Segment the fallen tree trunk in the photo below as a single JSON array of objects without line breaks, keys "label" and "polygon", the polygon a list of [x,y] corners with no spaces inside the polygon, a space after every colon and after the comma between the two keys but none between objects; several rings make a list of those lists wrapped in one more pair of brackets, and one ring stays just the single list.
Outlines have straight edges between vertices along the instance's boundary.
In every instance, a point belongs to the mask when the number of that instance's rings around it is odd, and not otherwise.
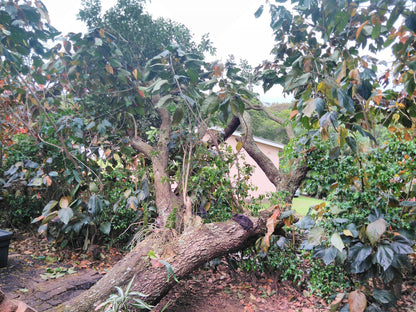
[{"label": "fallen tree trunk", "polygon": [[219,223],[203,224],[191,229],[179,235],[173,230],[165,229],[157,230],[136,246],[124,259],[120,261],[94,286],[77,297],[53,309],[53,311],[69,311],[74,312],[93,311],[95,306],[106,300],[111,293],[115,292],[114,286],[124,287],[134,276],[135,278],[132,290],[141,292],[149,296],[144,299],[148,304],[157,304],[176,282],[172,277],[167,281],[167,271],[165,267],[154,267],[149,256],[151,250],[162,259],[170,264],[177,278],[181,279],[208,261],[212,259],[243,248],[254,239],[266,231],[265,221],[271,212],[263,212],[262,217],[256,218],[250,218],[253,223],[253,228],[246,230],[239,224],[231,220],[226,222]]}]

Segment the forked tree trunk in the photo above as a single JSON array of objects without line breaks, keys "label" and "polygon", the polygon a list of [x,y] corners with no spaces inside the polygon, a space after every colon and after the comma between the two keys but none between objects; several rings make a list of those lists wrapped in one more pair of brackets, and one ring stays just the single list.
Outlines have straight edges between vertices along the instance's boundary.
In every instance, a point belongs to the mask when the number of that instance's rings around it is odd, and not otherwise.
[{"label": "forked tree trunk", "polygon": [[114,286],[124,287],[135,276],[132,290],[141,292],[149,296],[143,300],[150,304],[156,304],[176,283],[172,277],[167,281],[167,270],[164,266],[159,268],[154,267],[149,256],[151,250],[162,259],[170,264],[177,278],[181,279],[211,259],[242,249],[250,240],[264,233],[266,220],[270,212],[261,214],[264,217],[252,218],[253,229],[247,231],[240,225],[232,220],[220,223],[204,224],[178,235],[174,230],[165,229],[156,231],[141,242],[122,260],[117,263],[97,284],[77,297],[53,309],[53,311],[61,312],[65,311],[78,312],[94,311],[95,306],[104,301],[115,291]]},{"label": "forked tree trunk", "polygon": [[[183,206],[178,197],[174,195],[170,187],[166,171],[167,165],[167,145],[170,134],[170,117],[166,110],[158,109],[162,122],[157,146],[152,146],[136,137],[131,142],[134,148],[148,157],[152,161],[154,176],[154,185],[156,192],[156,203],[160,220],[161,229],[155,231],[136,246],[124,259],[119,262],[94,286],[77,297],[52,310],[60,312],[64,311],[81,312],[94,311],[95,306],[105,301],[115,291],[114,286],[124,287],[135,277],[132,290],[141,292],[149,296],[144,300],[150,304],[157,304],[175,283],[172,277],[168,280],[167,268],[155,266],[150,259],[149,252],[153,251],[160,259],[166,261],[173,268],[175,276],[180,279],[191,273],[209,260],[243,248],[266,231],[266,222],[272,211],[267,210],[262,212],[260,217],[256,218],[250,217],[253,227],[246,230],[239,224],[232,220],[222,223],[200,224],[196,223],[191,226],[185,226],[185,231],[179,235],[175,230],[170,230],[164,227],[175,208],[179,208],[177,213],[182,214]],[[298,169],[287,175],[283,175],[263,153],[256,148],[252,135],[250,120],[240,115],[239,120],[246,134],[243,146],[250,155],[260,166],[277,188],[282,188],[290,192],[290,199],[304,177],[307,171],[305,166]],[[238,126],[238,120],[234,117],[229,133]]]}]

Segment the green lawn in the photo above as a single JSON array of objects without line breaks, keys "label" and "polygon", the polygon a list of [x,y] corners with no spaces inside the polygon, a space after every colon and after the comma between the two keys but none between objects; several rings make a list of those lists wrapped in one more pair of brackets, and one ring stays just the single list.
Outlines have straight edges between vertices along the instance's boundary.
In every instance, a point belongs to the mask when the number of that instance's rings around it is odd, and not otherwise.
[{"label": "green lawn", "polygon": [[300,197],[296,197],[293,199],[292,210],[294,210],[301,215],[304,216],[306,215],[310,207],[317,204],[324,202],[324,200],[317,199],[303,196],[298,196]]}]

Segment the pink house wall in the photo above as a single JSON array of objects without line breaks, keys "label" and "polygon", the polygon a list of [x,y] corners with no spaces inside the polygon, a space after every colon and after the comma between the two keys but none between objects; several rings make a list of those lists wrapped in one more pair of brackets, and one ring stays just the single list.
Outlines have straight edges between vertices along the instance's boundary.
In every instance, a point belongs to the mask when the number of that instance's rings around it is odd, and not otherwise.
[{"label": "pink house wall", "polygon": [[[244,154],[245,162],[252,166],[253,166],[254,170],[251,177],[249,181],[252,184],[257,187],[257,191],[251,191],[250,195],[257,197],[260,195],[263,195],[267,193],[276,191],[275,187],[268,179],[263,171],[256,163],[247,153],[243,148],[240,152]],[[269,157],[276,167],[279,167],[279,158],[278,153],[282,150],[284,146],[280,144],[271,141],[258,138],[255,138],[256,143],[259,148],[265,155]],[[241,136],[237,135],[233,135],[225,141],[228,143],[236,153],[236,146],[238,141],[237,139]],[[237,169],[234,165],[231,169],[231,176],[237,175]]]}]

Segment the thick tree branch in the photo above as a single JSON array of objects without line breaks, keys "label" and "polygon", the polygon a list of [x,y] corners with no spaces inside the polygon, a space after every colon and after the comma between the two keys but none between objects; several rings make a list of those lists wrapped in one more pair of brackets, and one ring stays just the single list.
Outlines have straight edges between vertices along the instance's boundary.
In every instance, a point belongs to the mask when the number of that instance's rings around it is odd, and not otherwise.
[{"label": "thick tree branch", "polygon": [[273,163],[257,146],[253,137],[253,130],[250,116],[245,110],[244,114],[239,116],[244,135],[242,139],[243,147],[247,152],[256,162],[266,175],[271,182],[276,186],[276,190],[280,191],[281,190],[289,192],[286,198],[286,201],[291,202],[294,194],[305,177],[309,169],[305,162],[296,166],[287,174],[283,174]]},{"label": "thick tree branch", "polygon": [[94,286],[77,297],[54,309],[55,312],[69,311],[76,312],[93,311],[95,306],[101,302],[105,301],[108,296],[115,291],[114,286],[124,287],[135,275],[135,280],[132,290],[147,294],[145,301],[151,304],[155,304],[172,288],[175,283],[172,277],[167,282],[167,271],[165,267],[155,267],[151,262],[148,252],[152,251],[163,260],[169,263],[173,269],[176,277],[181,279],[208,261],[234,251],[240,250],[245,247],[247,243],[265,232],[268,213],[259,218],[250,218],[253,223],[253,228],[247,231],[239,224],[231,220],[223,223],[214,223],[201,225],[197,228],[193,228],[179,236],[170,230],[160,230],[156,231],[135,247],[123,260],[119,262]]},{"label": "thick tree branch", "polygon": [[175,208],[178,210],[183,206],[179,198],[173,194],[169,181],[169,177],[167,172],[168,160],[168,144],[171,132],[171,123],[170,116],[167,110],[163,108],[158,108],[157,111],[162,121],[159,130],[159,137],[156,149],[138,137],[133,137],[131,140],[131,146],[151,160],[153,172],[155,192],[155,197],[156,205],[159,217],[159,226],[163,227],[167,224],[169,216],[173,213]]},{"label": "thick tree branch", "polygon": [[256,162],[259,166],[264,172],[269,180],[276,186],[281,182],[282,176],[279,170],[269,158],[259,149],[254,140],[253,133],[253,129],[250,116],[246,111],[241,115],[239,117],[242,128],[243,135],[241,140],[244,148],[247,152]]},{"label": "thick tree branch", "polygon": [[240,124],[240,120],[237,116],[233,116],[233,117],[224,130],[222,141],[226,141],[236,130],[239,126]]}]

